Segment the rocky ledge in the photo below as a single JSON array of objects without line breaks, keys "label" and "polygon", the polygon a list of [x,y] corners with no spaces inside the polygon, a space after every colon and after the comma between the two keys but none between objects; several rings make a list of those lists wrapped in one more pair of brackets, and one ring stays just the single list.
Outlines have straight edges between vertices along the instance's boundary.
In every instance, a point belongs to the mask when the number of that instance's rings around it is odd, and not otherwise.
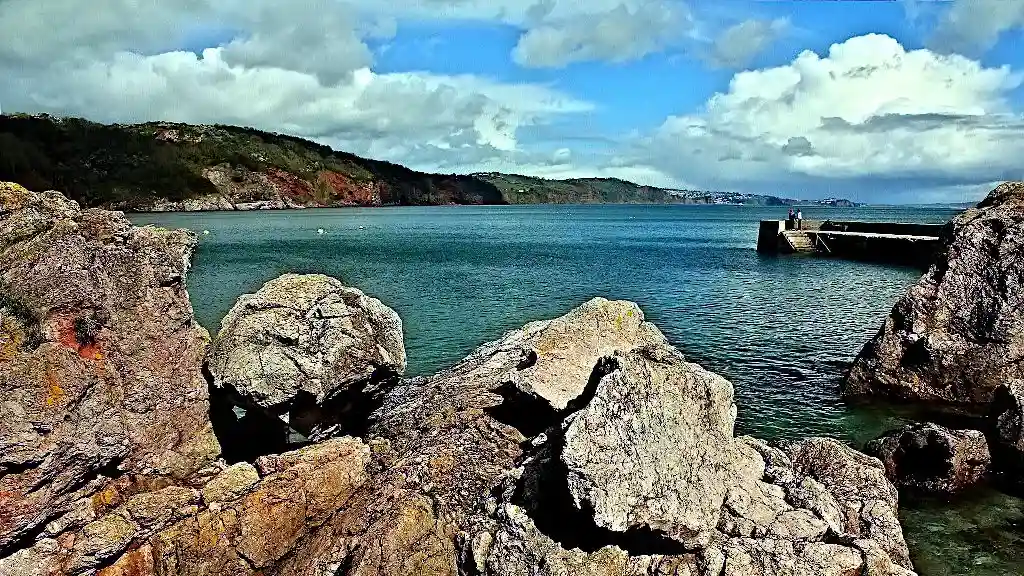
[{"label": "rocky ledge", "polygon": [[[775,445],[733,434],[736,409],[730,382],[683,358],[633,303],[595,299],[558,319],[529,324],[481,347],[459,364],[434,376],[401,380],[403,361],[396,315],[377,301],[323,277],[285,277],[233,309],[204,371],[207,337],[194,321],[183,282],[194,240],[188,233],[132,227],[121,214],[81,209],[55,193],[37,194],[7,184],[0,188],[0,410],[0,576],[51,575],[504,575],[525,574],[716,575],[913,575],[897,514],[897,493],[880,462],[827,438]],[[321,440],[288,452],[260,454],[231,465],[223,461],[209,413],[210,401],[229,393],[233,400],[290,420],[298,397],[310,397],[322,409],[303,419]],[[341,394],[366,410],[339,410],[327,401]],[[222,433],[225,452],[240,437]]]},{"label": "rocky ledge", "polygon": [[864,347],[851,369],[843,386],[847,397],[884,396],[898,399],[952,404],[976,412],[985,412],[1000,385],[1024,377],[1024,242],[1024,182],[1008,182],[997,187],[976,207],[955,218],[943,233],[944,247],[933,266],[896,304],[876,337]]}]

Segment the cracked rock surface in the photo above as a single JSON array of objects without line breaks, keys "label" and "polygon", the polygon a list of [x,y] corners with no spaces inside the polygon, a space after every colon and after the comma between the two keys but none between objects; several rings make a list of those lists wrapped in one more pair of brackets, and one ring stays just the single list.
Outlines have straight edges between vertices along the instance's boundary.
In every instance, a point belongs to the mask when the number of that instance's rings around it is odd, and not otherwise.
[{"label": "cracked rock surface", "polygon": [[208,360],[215,386],[237,393],[247,407],[261,409],[284,418],[297,430],[314,439],[327,436],[337,423],[338,413],[361,396],[380,393],[379,386],[405,371],[406,361],[401,320],[395,312],[377,300],[328,276],[287,274],[268,282],[256,293],[242,296],[224,319]]},{"label": "cracked rock surface", "polygon": [[[216,459],[220,449],[209,422],[207,384],[199,369],[210,337],[195,321],[184,282],[196,240],[191,233],[132,226],[121,213],[82,209],[56,192],[32,193],[17,185],[0,183],[0,558],[29,545],[46,526],[71,512],[78,500],[96,497],[115,479],[126,478],[138,484],[169,482],[190,476]],[[119,524],[107,528],[119,532]]]},{"label": "cracked rock surface", "polygon": [[978,206],[953,219],[943,233],[944,248],[929,271],[899,299],[878,334],[862,350],[844,382],[843,391],[845,396],[879,396],[953,404],[984,413],[1001,383],[1024,377],[1024,192],[1024,182],[1006,182],[995,189]]},{"label": "cracked rock surface", "polygon": [[[63,293],[25,290],[19,304],[3,303],[3,350],[0,388],[6,413],[0,438],[2,473],[0,576],[86,575],[115,576],[251,576],[603,574],[628,575],[913,575],[897,515],[897,496],[880,462],[827,438],[776,445],[733,435],[735,412],[731,384],[687,360],[642,318],[636,304],[595,299],[557,320],[529,324],[483,346],[455,366],[433,376],[392,382],[362,426],[362,437],[330,438],[287,453],[265,455],[229,466],[218,460],[214,438],[191,448],[209,426],[200,374],[202,360],[191,315],[182,280],[153,280],[131,271],[141,263],[183,274],[189,252],[179,251],[173,267],[149,242],[192,238],[186,234],[133,228],[117,214],[79,211],[57,195],[5,191],[0,230],[5,281],[26,279],[48,286],[45,274],[74,273],[73,266],[52,267],[81,240],[58,245],[60,254],[46,253],[48,242],[25,245],[24,228],[91,230],[82,222],[115,222],[126,239],[138,238],[117,261],[95,256],[86,278],[110,278],[127,270],[134,297],[109,300],[110,314],[79,325],[79,333],[105,346],[121,342],[136,354],[114,365],[142,381],[115,372],[69,396],[116,403],[104,411],[84,410],[72,402],[53,414],[26,393],[48,381],[26,367],[56,365],[67,382],[98,377],[80,350],[48,339]],[[127,455],[117,461],[96,459],[109,444],[95,429],[113,429],[131,422]],[[51,438],[36,425],[71,426],[78,435],[37,449],[28,438]],[[48,457],[63,465],[42,475],[28,464]],[[131,307],[134,321],[120,320],[114,305]],[[30,267],[19,264],[36,253],[46,257]],[[157,363],[126,370],[142,359]],[[186,396],[195,377],[197,397]]]}]

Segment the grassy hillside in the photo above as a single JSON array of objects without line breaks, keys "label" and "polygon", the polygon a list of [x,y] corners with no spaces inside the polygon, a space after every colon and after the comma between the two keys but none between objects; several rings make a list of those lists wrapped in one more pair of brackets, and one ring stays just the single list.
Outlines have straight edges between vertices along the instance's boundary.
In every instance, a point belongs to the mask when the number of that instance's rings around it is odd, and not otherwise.
[{"label": "grassy hillside", "polygon": [[159,122],[131,125],[104,125],[81,119],[20,115],[0,115],[0,181],[14,181],[34,190],[57,189],[86,206],[99,206],[130,210],[170,210],[279,208],[311,206],[572,203],[713,203],[784,204],[796,201],[765,196],[665,190],[616,179],[553,180],[505,174],[441,175],[418,172],[393,163],[366,159],[296,137],[225,125],[193,125]]}]

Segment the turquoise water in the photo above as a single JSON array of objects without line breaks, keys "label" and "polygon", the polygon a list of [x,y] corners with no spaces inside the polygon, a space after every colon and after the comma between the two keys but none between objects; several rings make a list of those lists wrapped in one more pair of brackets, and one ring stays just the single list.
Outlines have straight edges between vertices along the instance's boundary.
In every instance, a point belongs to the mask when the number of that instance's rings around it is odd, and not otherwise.
[{"label": "turquoise water", "polygon": [[[786,217],[778,208],[719,206],[561,206],[459,207],[345,209],[248,213],[132,214],[135,222],[205,231],[187,283],[199,321],[213,332],[236,298],[284,272],[325,273],[370,293],[398,311],[404,321],[410,374],[428,374],[455,363],[477,346],[529,321],[558,316],[593,296],[633,300],[688,357],[734,382],[739,409],[738,430],[769,439],[828,434],[857,444],[903,421],[904,411],[877,406],[853,409],[839,400],[837,385],[850,360],[876,331],[897,297],[922,274],[911,268],[794,256],[763,256],[755,252],[758,220]],[[1024,566],[1013,566],[1017,541],[1003,528],[1021,513],[993,493],[956,507],[916,504],[904,511],[907,535],[928,575],[1021,573]],[[956,212],[940,209],[858,208],[807,208],[805,218],[942,223]],[[961,529],[974,521],[993,530]]]}]

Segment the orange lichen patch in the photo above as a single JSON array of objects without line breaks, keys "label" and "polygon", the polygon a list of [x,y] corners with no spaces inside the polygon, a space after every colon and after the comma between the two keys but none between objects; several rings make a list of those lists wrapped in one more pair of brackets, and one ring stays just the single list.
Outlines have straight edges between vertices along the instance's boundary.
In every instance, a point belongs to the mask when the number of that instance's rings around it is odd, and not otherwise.
[{"label": "orange lichen patch", "polygon": [[91,504],[94,512],[98,515],[103,514],[120,504],[123,500],[119,491],[115,485],[108,485],[105,489],[95,494],[91,498]]},{"label": "orange lichen patch", "polygon": [[24,337],[16,324],[13,320],[4,316],[0,316],[0,362],[11,361],[15,356],[18,349],[21,345]]},{"label": "orange lichen patch", "polygon": [[65,401],[67,394],[56,377],[48,368],[47,373],[47,394],[45,402],[48,407],[60,406]]},{"label": "orange lichen patch", "polygon": [[125,554],[112,565],[101,570],[97,574],[97,576],[148,576],[155,573],[155,567],[152,549],[150,545],[146,544]]}]

